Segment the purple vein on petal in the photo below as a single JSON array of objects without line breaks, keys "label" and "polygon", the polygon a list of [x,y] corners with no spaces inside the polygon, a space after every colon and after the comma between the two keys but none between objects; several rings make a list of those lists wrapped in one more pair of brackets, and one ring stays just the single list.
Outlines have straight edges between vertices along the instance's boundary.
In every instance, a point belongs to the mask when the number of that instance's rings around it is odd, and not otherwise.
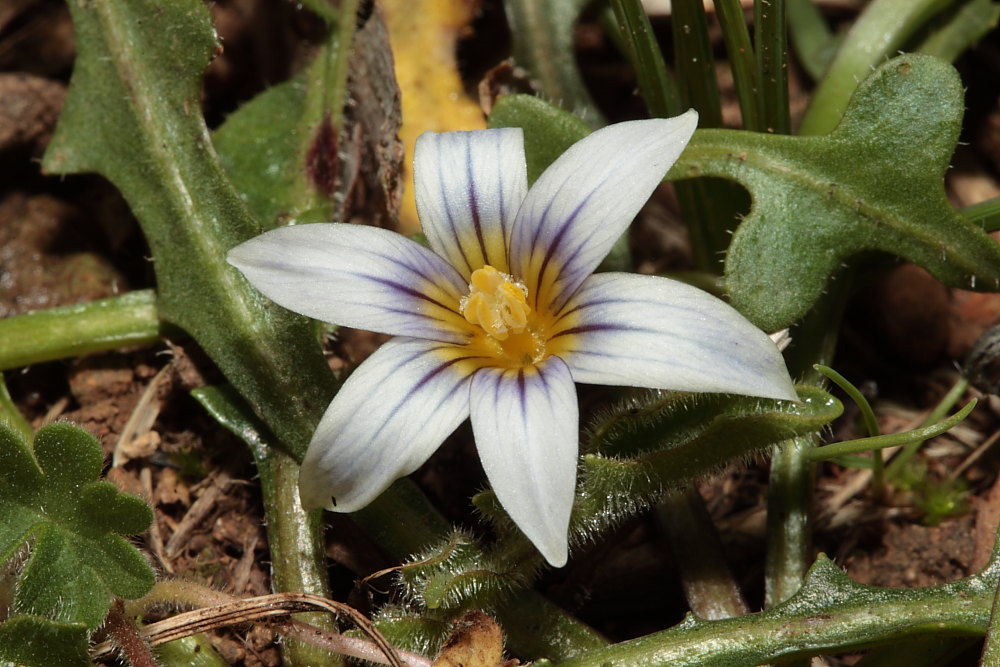
[{"label": "purple vein on petal", "polygon": [[[448,360],[439,364],[424,375],[413,387],[409,393],[410,397],[436,377],[455,364],[468,359],[467,357]],[[382,421],[372,433],[372,440],[376,439],[390,424],[404,405],[404,400],[392,407],[389,413],[383,417]],[[460,376],[455,379],[452,387],[442,396],[442,403],[450,398],[465,385],[468,378],[464,376]],[[397,368],[406,363],[411,363],[420,357],[431,353],[433,351],[425,351],[414,355],[400,364]],[[428,422],[434,416],[430,410],[426,416]]]},{"label": "purple vein on petal", "polygon": [[476,186],[476,180],[473,170],[473,162],[471,145],[467,140],[466,145],[466,165],[469,203],[470,213],[480,250],[484,263],[489,264],[490,260],[483,234],[480,212],[478,206],[478,200]]},{"label": "purple vein on petal", "polygon": [[[452,237],[455,239],[455,245],[469,273],[473,270],[472,264],[467,256],[461,240],[462,239],[456,226],[455,219],[449,206],[443,206],[444,213],[446,217]],[[445,162],[442,160],[438,160],[438,181],[441,188],[441,197],[443,201],[448,201],[448,194],[445,185],[448,181],[443,170]]]},{"label": "purple vein on petal", "polygon": [[[376,283],[381,284],[399,291],[412,297],[424,300],[436,306],[454,313],[459,314],[456,309],[448,306],[418,290],[388,279],[371,275],[359,274],[355,274],[371,280]],[[397,311],[401,313],[407,311]]]}]

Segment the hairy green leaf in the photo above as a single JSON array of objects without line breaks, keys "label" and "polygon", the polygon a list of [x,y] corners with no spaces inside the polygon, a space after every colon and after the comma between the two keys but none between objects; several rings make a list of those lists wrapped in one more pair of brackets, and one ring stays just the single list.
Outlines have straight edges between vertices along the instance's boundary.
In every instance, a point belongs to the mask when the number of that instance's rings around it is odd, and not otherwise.
[{"label": "hairy green leaf", "polygon": [[46,426],[37,432],[33,448],[6,424],[0,423],[0,562],[6,562],[27,542],[31,547],[30,556],[20,573],[14,605],[16,611],[96,628],[105,617],[111,595],[134,599],[147,593],[154,581],[153,571],[138,550],[121,536],[145,532],[153,518],[150,508],[138,498],[120,492],[112,484],[98,479],[104,461],[100,445],[91,435],[72,425],[61,423]]},{"label": "hairy green leaf", "polygon": [[966,220],[948,204],[943,178],[958,137],[964,107],[961,81],[951,65],[924,55],[904,55],[881,66],[858,89],[836,131],[822,137],[790,137],[720,130],[699,131],[668,177],[717,176],[734,179],[746,187],[754,200],[752,210],[736,230],[725,262],[727,286],[733,305],[764,330],[776,330],[794,323],[810,309],[844,260],[865,251],[885,251],[919,264],[944,283],[965,289],[1000,290],[1000,245]]},{"label": "hairy green leaf", "polygon": [[88,657],[87,628],[81,623],[59,622],[35,616],[17,615],[0,625],[0,661],[7,661],[26,667],[89,667],[93,664]]},{"label": "hairy green leaf", "polygon": [[578,117],[530,95],[519,94],[501,97],[495,105],[489,118],[490,128],[518,127],[523,129],[528,182],[533,183],[549,165],[573,144],[591,133],[591,128]]},{"label": "hairy green leaf", "polygon": [[601,455],[619,458],[640,457],[645,455],[683,458],[663,467],[681,466],[676,470],[681,478],[701,473],[732,458],[745,455],[761,447],[819,430],[842,413],[842,406],[834,397],[816,387],[798,386],[801,403],[722,394],[693,394],[678,392],[651,392],[629,400],[609,411],[591,427],[588,449]]},{"label": "hairy green leaf", "polygon": [[267,229],[297,218],[301,214],[291,196],[295,181],[303,171],[298,160],[302,139],[299,126],[301,109],[305,99],[304,77],[300,76],[292,80],[269,88],[229,116],[223,125],[214,132],[213,139],[223,167],[251,210]]},{"label": "hairy green leaf", "polygon": [[935,587],[910,589],[882,588],[860,584],[851,580],[822,554],[809,572],[800,590],[787,601],[764,612],[710,622],[689,615],[684,622],[671,629],[590,652],[560,663],[561,667],[613,667],[642,664],[652,667],[731,667],[769,663],[832,652],[844,652],[910,638],[949,637],[957,635],[981,636],[985,632],[1000,571],[1000,563],[995,558],[985,570],[969,578]]},{"label": "hairy green leaf", "polygon": [[205,5],[197,0],[106,0],[70,3],[79,51],[63,113],[44,159],[44,168],[51,173],[100,172],[119,188],[141,224],[155,260],[159,314],[194,337],[290,451],[301,456],[316,424],[334,391],[334,384],[308,321],[274,305],[250,288],[239,272],[224,263],[227,249],[261,232],[261,228],[221,170],[200,110],[202,74],[218,44]]}]

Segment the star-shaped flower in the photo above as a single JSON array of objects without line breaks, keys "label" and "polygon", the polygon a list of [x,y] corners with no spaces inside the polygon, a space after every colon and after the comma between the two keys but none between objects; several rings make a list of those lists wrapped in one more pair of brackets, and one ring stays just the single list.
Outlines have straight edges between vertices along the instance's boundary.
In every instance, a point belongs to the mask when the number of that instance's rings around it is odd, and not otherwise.
[{"label": "star-shaped flower", "polygon": [[574,498],[578,442],[578,407],[574,382],[748,395],[798,400],[781,357],[771,339],[724,302],[687,284],[655,276],[593,272],[683,150],[694,131],[698,117],[691,111],[676,118],[626,122],[601,129],[571,147],[528,189],[521,129],[423,134],[417,143],[414,169],[418,210],[430,249],[397,234],[377,228],[343,224],[310,224],[276,229],[234,248],[227,257],[261,292],[286,308],[324,321],[395,335],[350,375],[319,424],[302,465],[300,489],[303,505],[349,512],[362,508],[400,477],[415,471],[456,427],[469,417],[485,473],[507,513],[553,566],[567,562],[567,530]]}]

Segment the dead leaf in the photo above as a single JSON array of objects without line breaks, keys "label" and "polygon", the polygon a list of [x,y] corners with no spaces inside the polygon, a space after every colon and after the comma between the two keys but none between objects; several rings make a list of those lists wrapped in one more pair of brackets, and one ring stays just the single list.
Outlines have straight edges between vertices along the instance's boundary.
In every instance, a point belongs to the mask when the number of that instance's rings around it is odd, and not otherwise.
[{"label": "dead leaf", "polygon": [[466,94],[458,71],[455,50],[459,35],[468,28],[475,14],[477,3],[469,0],[385,0],[380,3],[388,29],[395,60],[395,70],[402,96],[402,125],[400,135],[405,151],[402,177],[404,188],[400,221],[400,233],[410,234],[419,230],[411,169],[415,140],[425,131],[473,130],[485,128],[485,119],[478,105]]},{"label": "dead leaf", "polygon": [[433,663],[433,667],[497,667],[502,663],[503,645],[503,637],[501,629],[491,617],[480,611],[469,611],[456,621],[438,656]]}]

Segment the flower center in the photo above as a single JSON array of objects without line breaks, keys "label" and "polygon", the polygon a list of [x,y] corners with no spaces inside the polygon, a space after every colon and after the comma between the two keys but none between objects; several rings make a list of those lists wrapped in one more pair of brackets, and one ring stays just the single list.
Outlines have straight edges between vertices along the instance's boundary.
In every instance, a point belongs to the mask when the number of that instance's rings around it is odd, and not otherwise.
[{"label": "flower center", "polygon": [[503,366],[515,367],[537,363],[546,357],[545,334],[536,314],[527,303],[528,289],[523,283],[487,264],[482,268],[474,271],[470,279],[469,294],[460,300],[460,311],[469,323],[480,327],[485,335],[478,338],[477,345],[481,345],[485,354],[496,359]]},{"label": "flower center", "polygon": [[480,326],[484,331],[498,341],[505,341],[511,333],[520,334],[525,331],[531,309],[527,304],[527,288],[508,274],[502,273],[489,264],[472,273],[469,294],[460,301],[460,311],[469,323]]}]

